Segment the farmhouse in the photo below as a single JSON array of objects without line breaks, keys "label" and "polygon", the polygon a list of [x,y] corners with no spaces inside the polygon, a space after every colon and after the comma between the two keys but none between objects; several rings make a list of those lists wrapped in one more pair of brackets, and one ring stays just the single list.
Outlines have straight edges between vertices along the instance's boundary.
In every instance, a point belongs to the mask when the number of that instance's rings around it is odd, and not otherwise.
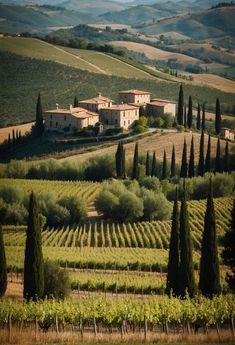
[{"label": "farmhouse", "polygon": [[154,99],[149,103],[147,103],[146,110],[147,117],[148,116],[161,116],[167,113],[172,114],[170,115],[175,116],[176,114],[176,102],[167,100],[159,99]]},{"label": "farmhouse", "polygon": [[150,103],[150,93],[145,91],[137,90],[133,90],[134,89],[130,90],[124,91],[119,92],[119,102],[122,103],[136,104],[141,105],[146,105],[149,101]]},{"label": "farmhouse", "polygon": [[222,137],[224,137],[226,139],[233,141],[235,140],[235,135],[234,131],[228,128],[222,128],[221,133]]},{"label": "farmhouse", "polygon": [[124,127],[122,128],[127,129],[131,128],[135,121],[139,119],[139,107],[137,106],[132,105],[128,104],[121,104],[117,105],[114,105],[110,107],[102,108],[100,112],[101,116],[101,120],[106,128],[115,126],[116,127]]},{"label": "farmhouse", "polygon": [[90,125],[94,126],[99,120],[99,114],[90,111],[80,107],[73,108],[71,105],[69,109],[60,109],[58,108],[44,112],[44,122],[46,130],[50,130],[65,131],[63,130],[71,131],[75,128],[82,128],[87,127]]},{"label": "farmhouse", "polygon": [[98,92],[97,97],[85,100],[81,100],[78,104],[80,108],[81,107],[94,112],[99,112],[99,110],[103,108],[112,106],[113,101],[110,99],[101,95],[101,93],[99,93]]}]

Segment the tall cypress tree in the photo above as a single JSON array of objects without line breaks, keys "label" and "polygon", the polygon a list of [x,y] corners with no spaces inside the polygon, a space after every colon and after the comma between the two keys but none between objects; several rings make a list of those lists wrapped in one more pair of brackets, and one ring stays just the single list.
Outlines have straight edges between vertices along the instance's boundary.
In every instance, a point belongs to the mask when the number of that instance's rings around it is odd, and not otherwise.
[{"label": "tall cypress tree", "polygon": [[207,151],[205,163],[205,172],[211,172],[211,137],[209,134],[208,140]]},{"label": "tall cypress tree", "polygon": [[176,162],[175,151],[175,147],[173,143],[172,153],[171,160],[171,172],[170,176],[171,178],[175,177],[176,173]]},{"label": "tall cypress tree", "polygon": [[166,291],[169,296],[171,293],[176,296],[179,294],[179,221],[178,198],[178,191],[176,188],[176,194],[174,203],[172,216],[171,233],[169,249],[169,255],[167,273],[167,280]]},{"label": "tall cypress tree", "polygon": [[151,176],[157,176],[157,167],[156,158],[156,154],[154,151],[152,161]]},{"label": "tall cypress tree", "polygon": [[185,103],[184,106],[184,127],[187,128],[187,108]]},{"label": "tall cypress tree", "polygon": [[43,259],[41,237],[41,229],[39,219],[38,207],[34,193],[32,192],[30,196],[29,207],[29,211],[26,238],[25,256],[24,265],[24,288],[23,295],[28,302],[31,298],[34,301],[43,297],[44,287],[44,272]]},{"label": "tall cypress tree", "polygon": [[125,180],[126,176],[126,154],[123,143],[121,143],[122,151],[121,150],[122,154],[122,178],[124,178]]},{"label": "tall cypress tree", "polygon": [[195,293],[195,282],[193,262],[192,249],[192,242],[190,234],[190,230],[189,223],[187,206],[186,195],[185,182],[184,187],[183,198],[181,203],[180,218],[180,253],[179,276],[179,287],[180,295],[184,298],[187,292],[191,298]]},{"label": "tall cypress tree", "polygon": [[150,172],[150,163],[149,150],[146,155],[146,167],[145,168],[146,172],[146,176],[150,176],[151,175]]},{"label": "tall cypress tree", "polygon": [[222,167],[221,156],[220,143],[220,139],[218,136],[217,147],[216,153],[215,164],[215,172],[222,172]]},{"label": "tall cypress tree", "polygon": [[43,114],[41,100],[41,96],[39,92],[36,107],[36,120],[34,128],[34,135],[36,136],[40,136],[42,135],[44,131]]},{"label": "tall cypress tree", "polygon": [[116,175],[118,179],[122,178],[122,157],[121,146],[121,142],[119,142],[118,145],[115,157],[116,159]]},{"label": "tall cypress tree", "polygon": [[183,125],[184,113],[184,95],[182,83],[180,86],[178,102],[178,113],[177,120],[179,125]]},{"label": "tall cypress tree", "polygon": [[139,165],[138,167],[139,162],[138,147],[138,141],[135,145],[135,149],[133,161],[133,166],[132,179],[134,179],[138,180],[139,176]]},{"label": "tall cypress tree", "polygon": [[203,102],[202,111],[202,130],[205,131],[206,130],[206,126],[205,111],[205,105]]},{"label": "tall cypress tree", "polygon": [[195,176],[195,169],[194,152],[194,138],[192,135],[191,144],[190,153],[189,166],[188,173],[188,177],[191,178]]},{"label": "tall cypress tree", "polygon": [[7,269],[6,260],[5,249],[4,245],[3,234],[2,226],[0,223],[0,297],[1,297],[5,294],[7,287]]},{"label": "tall cypress tree", "polygon": [[12,135],[12,143],[14,147],[16,141],[15,136],[15,131],[13,128]]},{"label": "tall cypress tree", "polygon": [[204,154],[204,131],[201,132],[200,145],[199,159],[198,168],[198,176],[203,176],[205,171],[205,167]]},{"label": "tall cypress tree", "polygon": [[223,171],[228,172],[230,172],[230,168],[229,155],[229,149],[228,140],[226,140],[225,152],[224,161],[223,167]]},{"label": "tall cypress tree", "polygon": [[76,95],[74,98],[74,108],[78,107],[79,106],[78,102],[79,104],[78,99]]},{"label": "tall cypress tree", "polygon": [[191,128],[192,127],[193,115],[192,102],[192,98],[193,97],[189,96],[188,107],[188,115],[187,122],[188,128]]},{"label": "tall cypress tree", "polygon": [[185,178],[187,177],[187,172],[188,168],[187,163],[187,148],[186,139],[184,139],[183,151],[182,156],[181,169],[180,173],[180,177]]},{"label": "tall cypress tree", "polygon": [[162,171],[162,180],[166,179],[167,177],[167,165],[166,152],[164,148],[163,162]]},{"label": "tall cypress tree", "polygon": [[198,104],[197,117],[197,123],[196,124],[197,130],[200,130],[201,128],[201,109],[200,104]]},{"label": "tall cypress tree", "polygon": [[11,146],[11,137],[9,132],[8,137],[8,150]]},{"label": "tall cypress tree", "polygon": [[215,122],[215,131],[217,135],[219,135],[221,131],[221,112],[220,101],[218,97],[216,100],[216,105]]},{"label": "tall cypress tree", "polygon": [[199,282],[199,287],[203,295],[204,295],[210,298],[214,295],[219,294],[221,289],[220,284],[220,276],[218,255],[215,214],[213,196],[212,180],[210,177],[209,190],[207,204],[204,223],[204,229],[202,241]]}]

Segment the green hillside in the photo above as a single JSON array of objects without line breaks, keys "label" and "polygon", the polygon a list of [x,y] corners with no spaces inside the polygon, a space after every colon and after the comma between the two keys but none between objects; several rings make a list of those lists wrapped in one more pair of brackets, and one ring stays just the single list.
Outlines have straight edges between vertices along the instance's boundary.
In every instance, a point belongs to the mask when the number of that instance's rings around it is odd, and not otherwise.
[{"label": "green hillside", "polygon": [[95,15],[99,15],[110,11],[119,11],[123,10],[128,7],[123,2],[104,0],[99,0],[93,1],[95,0],[85,0],[87,1],[81,0],[67,0],[63,2],[60,4],[68,9],[75,10],[77,10],[79,7],[79,11],[90,13]]}]

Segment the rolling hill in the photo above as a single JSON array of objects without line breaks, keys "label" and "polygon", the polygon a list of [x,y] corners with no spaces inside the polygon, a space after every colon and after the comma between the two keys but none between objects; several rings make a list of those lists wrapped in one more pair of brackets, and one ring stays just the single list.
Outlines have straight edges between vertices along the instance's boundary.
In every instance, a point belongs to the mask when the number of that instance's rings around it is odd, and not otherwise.
[{"label": "rolling hill", "polygon": [[123,2],[121,3],[117,2],[119,1],[99,0],[95,0],[97,1],[91,0],[85,0],[87,1],[81,0],[69,0],[61,2],[61,5],[68,9],[73,10],[78,10],[81,12],[91,13],[91,15],[99,15],[105,13],[109,11],[115,12],[117,11],[121,11],[127,8],[127,7]]}]

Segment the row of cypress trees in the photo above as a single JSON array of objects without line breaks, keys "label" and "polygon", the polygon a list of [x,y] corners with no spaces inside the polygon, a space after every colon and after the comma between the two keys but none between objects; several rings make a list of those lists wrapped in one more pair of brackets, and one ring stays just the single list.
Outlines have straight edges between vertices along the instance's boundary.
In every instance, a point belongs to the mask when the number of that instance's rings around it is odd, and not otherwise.
[{"label": "row of cypress trees", "polygon": [[[181,203],[180,214],[179,211],[178,191],[176,189],[176,195],[173,209],[169,256],[167,278],[167,294],[184,297],[188,293],[190,297],[194,296],[196,292],[192,248],[192,242],[190,232],[189,219],[186,196],[186,190],[184,185],[184,191]],[[212,184],[212,179],[210,179],[208,196],[204,224],[204,229],[202,241],[199,280],[199,288],[202,294],[210,298],[214,295],[219,294],[221,290],[220,281],[220,275],[218,255],[216,229],[215,211],[214,208]]]},{"label": "row of cypress trees", "polygon": [[[180,87],[178,101],[177,123],[180,125],[184,126],[186,128],[192,128],[193,118],[193,103],[192,98],[193,97],[189,96],[188,105],[188,112],[186,105],[184,101],[184,95],[183,86],[181,83]],[[201,130],[205,131],[206,129],[205,103],[202,105],[202,109],[200,104],[198,104],[197,112],[196,125],[197,130]],[[221,132],[222,121],[221,114],[221,109],[220,102],[219,98],[216,99],[215,118],[215,131],[218,136]],[[201,112],[202,110],[202,115],[201,116]]]}]

